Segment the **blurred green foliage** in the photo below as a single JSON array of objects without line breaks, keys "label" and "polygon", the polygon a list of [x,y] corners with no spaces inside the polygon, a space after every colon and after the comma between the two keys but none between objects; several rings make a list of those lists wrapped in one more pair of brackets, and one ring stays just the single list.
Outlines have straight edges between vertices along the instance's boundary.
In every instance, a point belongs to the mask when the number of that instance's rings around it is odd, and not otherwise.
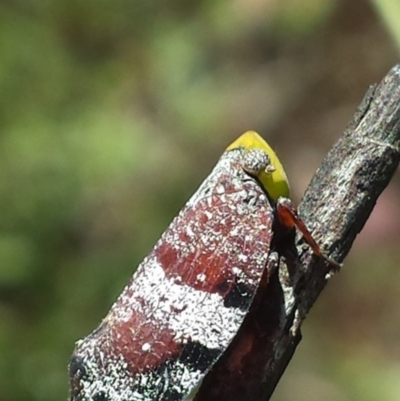
[{"label": "blurred green foliage", "polygon": [[380,14],[386,27],[391,34],[393,39],[396,41],[398,47],[400,47],[400,29],[398,21],[400,13],[400,3],[396,1],[386,0],[373,0],[372,2],[375,6],[377,10]]},{"label": "blurred green foliage", "polygon": [[[203,178],[225,146],[244,129],[268,127],[266,110],[279,102],[278,95],[258,87],[266,65],[277,61],[276,53],[296,51],[329,20],[337,5],[336,1],[235,1],[166,2],[122,0],[102,1],[17,0],[0,2],[0,376],[1,398],[10,401],[50,401],[68,398],[67,364],[75,340],[88,334],[97,325],[140,261],[172,218]],[[278,70],[288,65],[278,63]]]}]

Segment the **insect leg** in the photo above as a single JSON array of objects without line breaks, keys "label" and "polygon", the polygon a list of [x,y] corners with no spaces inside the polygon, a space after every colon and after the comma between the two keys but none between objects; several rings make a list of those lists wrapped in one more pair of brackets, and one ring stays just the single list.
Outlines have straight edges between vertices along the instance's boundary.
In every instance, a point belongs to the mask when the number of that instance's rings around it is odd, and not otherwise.
[{"label": "insect leg", "polygon": [[334,261],[326,257],[321,250],[320,246],[316,242],[311,233],[306,226],[303,220],[299,217],[296,209],[292,202],[289,198],[279,197],[276,203],[276,209],[278,218],[280,223],[286,228],[291,229],[297,227],[306,242],[311,248],[314,254],[319,257],[325,259],[332,267],[335,272],[341,269],[341,265]]}]

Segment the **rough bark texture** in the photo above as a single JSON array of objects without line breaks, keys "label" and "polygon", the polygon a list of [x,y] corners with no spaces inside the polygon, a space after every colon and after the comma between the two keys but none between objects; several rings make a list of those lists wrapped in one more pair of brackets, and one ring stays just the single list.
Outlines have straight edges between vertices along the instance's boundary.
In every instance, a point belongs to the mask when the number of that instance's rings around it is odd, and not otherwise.
[{"label": "rough bark texture", "polygon": [[[300,213],[327,256],[341,263],[349,251],[356,236],[363,227],[373,208],[377,199],[392,177],[399,163],[400,129],[400,65],[396,65],[379,85],[370,87],[346,131],[328,154],[312,180],[299,208]],[[296,249],[285,243],[278,244],[282,254],[278,271],[271,277],[267,288],[249,315],[237,337],[228,350],[205,379],[196,397],[195,401],[264,401],[269,399],[301,339],[300,328],[301,323],[329,279],[331,267],[324,260],[316,258],[303,243],[302,239],[298,237]]]}]

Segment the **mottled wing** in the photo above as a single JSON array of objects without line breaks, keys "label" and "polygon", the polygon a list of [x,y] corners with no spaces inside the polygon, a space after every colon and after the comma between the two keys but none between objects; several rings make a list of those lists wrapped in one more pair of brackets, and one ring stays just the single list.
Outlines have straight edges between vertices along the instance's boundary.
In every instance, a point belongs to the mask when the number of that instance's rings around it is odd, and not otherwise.
[{"label": "mottled wing", "polygon": [[265,268],[272,234],[273,211],[266,196],[256,180],[246,175],[241,167],[241,149],[224,154],[211,174],[165,232],[151,253],[143,262],[98,329],[88,337],[78,342],[70,366],[72,381],[72,399],[78,401],[146,401],[155,400],[174,401],[183,400],[200,381],[232,341],[249,309]]}]

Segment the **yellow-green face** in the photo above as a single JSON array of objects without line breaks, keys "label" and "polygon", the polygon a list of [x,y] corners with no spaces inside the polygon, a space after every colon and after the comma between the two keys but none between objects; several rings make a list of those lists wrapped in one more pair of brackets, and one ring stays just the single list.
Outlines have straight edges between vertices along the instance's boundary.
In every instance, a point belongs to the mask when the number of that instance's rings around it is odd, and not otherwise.
[{"label": "yellow-green face", "polygon": [[275,171],[271,173],[263,172],[258,177],[260,181],[271,198],[275,201],[281,196],[286,197],[290,197],[290,190],[287,177],[282,165],[276,154],[264,139],[254,131],[248,131],[243,134],[226,149],[229,150],[235,149],[240,147],[246,149],[261,149],[266,152],[270,159]]}]

